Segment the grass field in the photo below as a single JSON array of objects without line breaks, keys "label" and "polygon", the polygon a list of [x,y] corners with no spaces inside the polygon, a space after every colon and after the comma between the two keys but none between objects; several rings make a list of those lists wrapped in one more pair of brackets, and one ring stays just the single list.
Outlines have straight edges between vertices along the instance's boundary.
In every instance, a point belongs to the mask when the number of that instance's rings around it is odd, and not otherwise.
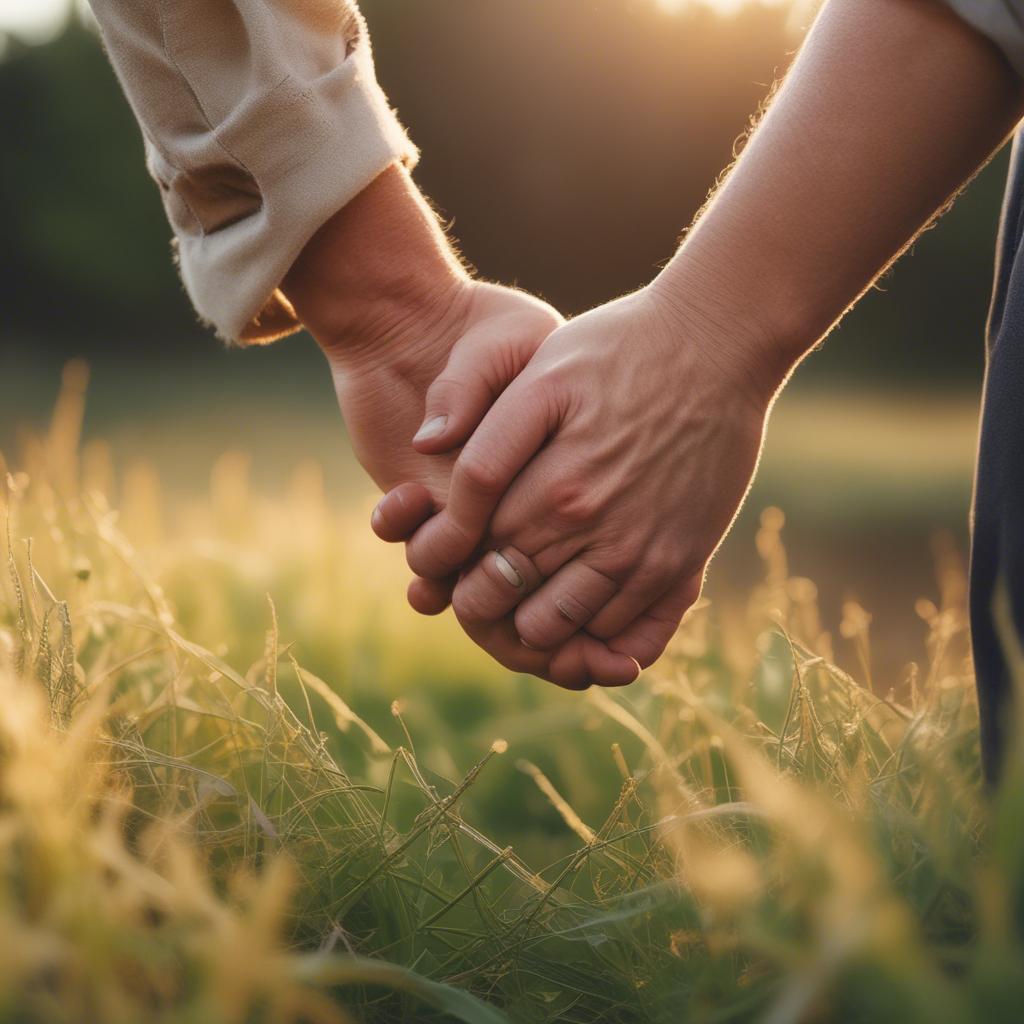
[{"label": "grass field", "polygon": [[[1024,997],[1024,756],[1016,756],[998,794],[984,795],[978,775],[977,730],[959,561],[945,544],[933,597],[910,602],[907,669],[879,671],[871,645],[879,626],[856,601],[840,600],[834,622],[811,581],[789,572],[780,511],[759,510],[749,590],[727,602],[712,595],[686,619],[667,656],[631,689],[570,694],[501,671],[463,641],[450,620],[419,620],[402,606],[403,560],[368,538],[368,498],[338,503],[316,462],[303,462],[274,487],[253,488],[245,456],[220,454],[205,492],[183,486],[173,502],[165,474],[138,460],[127,468],[102,441],[81,442],[84,371],[72,366],[49,428],[23,437],[6,458],[7,561],[0,596],[0,1020],[69,1022],[532,1021],[1006,1022],[1019,1020]],[[788,481],[834,502],[855,442],[812,475]],[[948,471],[922,447],[916,487],[940,503]]]}]

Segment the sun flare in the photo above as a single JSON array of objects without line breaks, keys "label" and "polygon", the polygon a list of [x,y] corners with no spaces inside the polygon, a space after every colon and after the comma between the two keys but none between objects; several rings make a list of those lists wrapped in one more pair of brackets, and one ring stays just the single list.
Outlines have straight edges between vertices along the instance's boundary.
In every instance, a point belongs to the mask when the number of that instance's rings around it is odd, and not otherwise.
[{"label": "sun flare", "polygon": [[745,9],[757,6],[792,9],[794,15],[802,14],[816,6],[817,0],[654,0],[655,6],[666,14],[679,14],[704,9],[723,16],[732,16],[738,14]]},{"label": "sun flare", "polygon": [[[0,33],[11,32],[29,41],[44,42],[58,32],[74,8],[87,15],[88,5],[82,0],[1,0],[0,5]],[[673,15],[705,9],[723,16],[733,16],[750,7],[788,7],[801,13],[816,6],[816,0],[653,0],[654,6],[667,14]]]}]

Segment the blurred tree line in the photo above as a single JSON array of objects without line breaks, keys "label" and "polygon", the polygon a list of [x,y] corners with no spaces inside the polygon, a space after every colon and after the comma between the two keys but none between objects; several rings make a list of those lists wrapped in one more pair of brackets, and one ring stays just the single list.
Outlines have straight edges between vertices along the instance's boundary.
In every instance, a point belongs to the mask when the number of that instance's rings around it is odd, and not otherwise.
[{"label": "blurred tree line", "polygon": [[[485,275],[536,290],[570,314],[648,281],[702,201],[755,110],[798,43],[778,9],[754,7],[731,19],[699,12],[670,16],[649,0],[489,0],[447,0],[443,5],[364,0],[382,82],[424,154],[417,178],[449,219],[466,255]],[[0,347],[40,346],[53,353],[128,352],[139,358],[173,343],[194,352],[214,344],[195,322],[170,261],[168,232],[156,190],[144,172],[139,133],[94,35],[75,19],[53,43],[32,47],[10,41],[0,65],[0,117],[4,140],[0,171],[3,273],[0,277]],[[958,206],[859,310],[805,373],[844,382],[859,378],[924,385],[977,383],[982,365],[982,326],[989,292],[994,234],[1006,156],[985,172]]]}]

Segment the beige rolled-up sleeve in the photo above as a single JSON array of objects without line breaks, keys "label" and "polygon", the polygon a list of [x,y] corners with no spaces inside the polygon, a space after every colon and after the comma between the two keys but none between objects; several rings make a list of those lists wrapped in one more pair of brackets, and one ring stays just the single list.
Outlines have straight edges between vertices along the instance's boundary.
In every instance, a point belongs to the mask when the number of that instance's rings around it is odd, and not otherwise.
[{"label": "beige rolled-up sleeve", "polygon": [[304,245],[321,225],[397,159],[411,166],[418,155],[377,83],[366,26],[356,6],[347,0],[91,0],[106,49],[143,132],[148,170],[160,188],[173,233],[182,281],[199,315],[226,340],[245,343],[269,341],[301,327],[278,286]]},{"label": "beige rolled-up sleeve", "polygon": [[942,0],[966,22],[990,39],[999,48],[1018,74],[1024,77],[1024,0]]}]

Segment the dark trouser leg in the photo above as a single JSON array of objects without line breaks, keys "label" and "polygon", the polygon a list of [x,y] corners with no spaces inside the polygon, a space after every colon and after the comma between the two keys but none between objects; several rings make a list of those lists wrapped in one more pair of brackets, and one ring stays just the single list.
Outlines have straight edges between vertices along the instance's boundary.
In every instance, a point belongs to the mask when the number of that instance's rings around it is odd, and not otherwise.
[{"label": "dark trouser leg", "polygon": [[1013,720],[1010,665],[994,616],[994,602],[1001,589],[1009,601],[1012,624],[1019,636],[1024,636],[1024,242],[1024,147],[1016,141],[1001,226],[994,295],[989,327],[989,347],[975,492],[971,568],[970,613],[980,712],[983,766],[988,781],[996,781],[1010,740],[1023,738],[1009,735]]},{"label": "dark trouser leg", "polygon": [[1024,295],[1017,310],[1008,308],[1003,330],[990,354],[983,414],[975,497],[974,529],[971,566],[971,624],[980,713],[983,763],[987,779],[995,782],[1003,759],[1013,717],[1010,706],[1011,679],[1007,655],[993,615],[998,588],[1004,588],[1018,636],[1024,635]]}]

